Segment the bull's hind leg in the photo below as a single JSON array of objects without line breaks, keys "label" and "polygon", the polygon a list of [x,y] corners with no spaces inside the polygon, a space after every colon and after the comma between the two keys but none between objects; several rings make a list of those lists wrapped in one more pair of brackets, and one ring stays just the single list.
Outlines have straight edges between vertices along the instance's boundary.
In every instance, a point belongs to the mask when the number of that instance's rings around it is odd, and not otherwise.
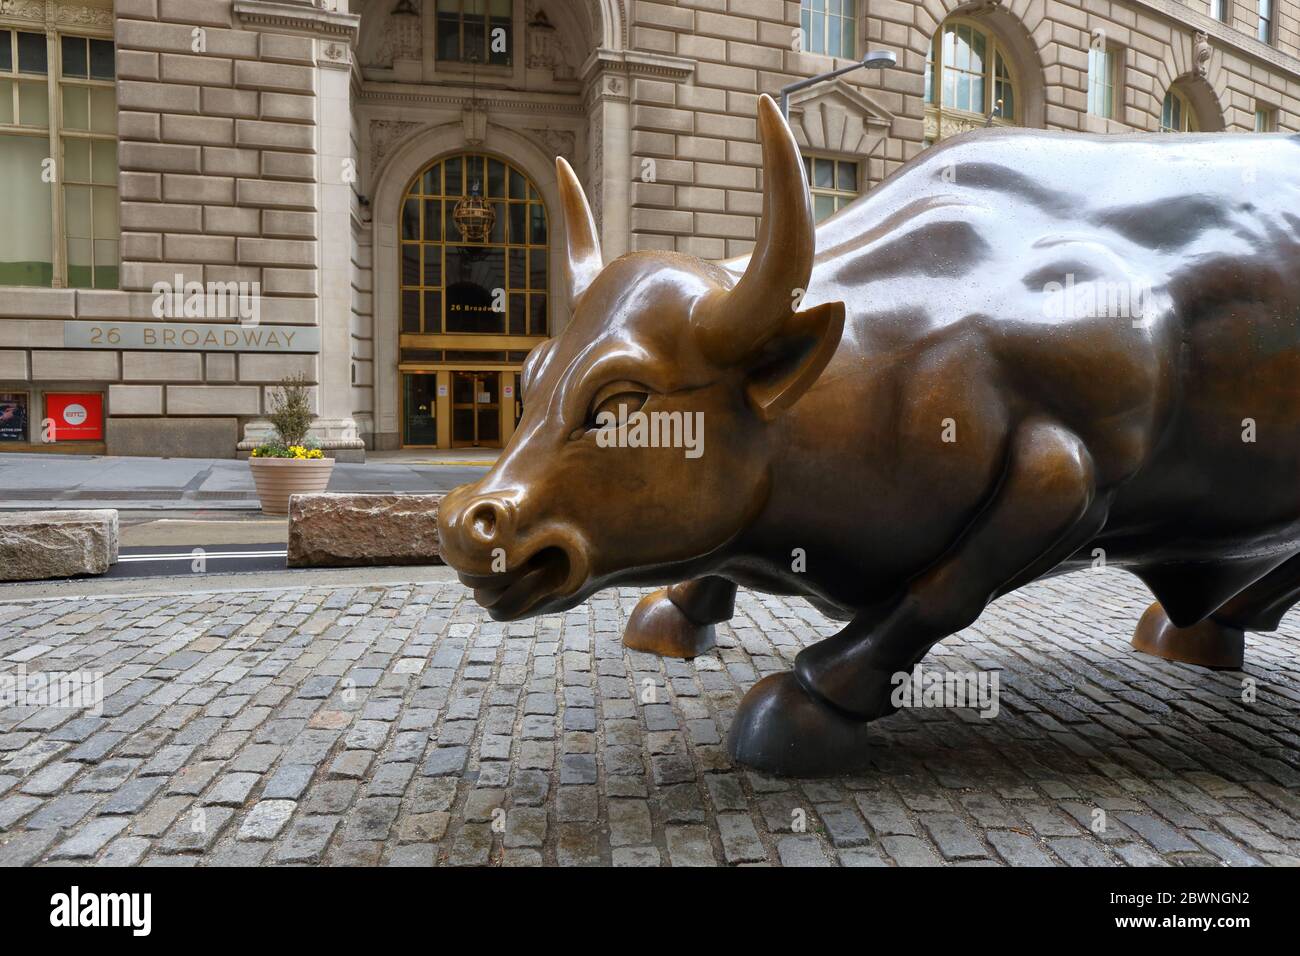
[{"label": "bull's hind leg", "polygon": [[958,544],[940,561],[914,581],[894,607],[883,614],[865,614],[832,637],[806,648],[797,656],[795,672],[772,675],[755,685],[741,702],[727,740],[736,761],[777,775],[811,776],[847,772],[861,767],[867,760],[865,722],[893,712],[892,692],[935,642],[973,623],[990,601],[1019,583],[1045,573],[1091,539],[1105,521],[1105,503],[1094,501],[1094,474],[1090,455],[1077,436],[1057,426],[1042,422],[1023,427],[1014,441],[1007,470],[993,500]]},{"label": "bull's hind leg", "polygon": [[715,625],[733,617],[736,585],[727,579],[715,576],[709,576],[655,591],[642,599],[631,614],[623,638],[623,644],[628,648],[661,656],[690,659],[706,652],[716,645]]},{"label": "bull's hind leg", "polygon": [[1214,668],[1240,669],[1244,661],[1244,631],[1275,631],[1286,612],[1300,601],[1300,554],[1292,557],[1231,599],[1206,619],[1190,627],[1180,628],[1172,623],[1159,603],[1153,603],[1143,615],[1132,642],[1135,649],[1164,659]]}]

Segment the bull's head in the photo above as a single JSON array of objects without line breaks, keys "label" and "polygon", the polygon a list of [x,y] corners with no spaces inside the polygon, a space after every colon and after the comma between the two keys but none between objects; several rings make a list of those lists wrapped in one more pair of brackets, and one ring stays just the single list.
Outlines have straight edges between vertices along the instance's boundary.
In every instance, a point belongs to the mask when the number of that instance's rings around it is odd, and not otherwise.
[{"label": "bull's head", "polygon": [[[442,554],[496,620],[567,609],[608,584],[669,584],[701,573],[761,511],[767,496],[776,419],[812,385],[838,346],[845,316],[842,302],[796,311],[812,272],[815,236],[806,180],[795,140],[771,98],[762,95],[757,106],[765,173],[763,214],[755,248],[742,278],[699,258],[664,252],[634,252],[603,266],[595,225],[581,186],[567,162],[556,159],[567,241],[567,276],[574,315],[562,333],[533,350],[522,371],[524,414],[512,439],[493,469],[480,481],[454,489],[440,504]],[[625,421],[640,419],[684,439],[686,424],[703,423],[703,447],[628,447]]]}]

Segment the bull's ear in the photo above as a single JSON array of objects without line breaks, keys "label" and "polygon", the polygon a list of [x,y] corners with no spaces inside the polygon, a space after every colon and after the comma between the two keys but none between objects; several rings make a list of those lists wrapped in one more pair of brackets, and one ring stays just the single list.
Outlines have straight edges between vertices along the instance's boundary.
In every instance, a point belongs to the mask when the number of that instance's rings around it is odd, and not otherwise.
[{"label": "bull's ear", "polygon": [[802,397],[824,370],[839,345],[845,320],[845,306],[843,302],[831,302],[792,314],[779,333],[767,343],[749,374],[746,390],[750,402],[764,420],[770,421]]},{"label": "bull's ear", "polygon": [[565,229],[566,255],[565,261],[571,302],[584,292],[602,268],[602,256],[593,216],[581,185],[569,163],[561,157],[556,158],[556,169]]}]

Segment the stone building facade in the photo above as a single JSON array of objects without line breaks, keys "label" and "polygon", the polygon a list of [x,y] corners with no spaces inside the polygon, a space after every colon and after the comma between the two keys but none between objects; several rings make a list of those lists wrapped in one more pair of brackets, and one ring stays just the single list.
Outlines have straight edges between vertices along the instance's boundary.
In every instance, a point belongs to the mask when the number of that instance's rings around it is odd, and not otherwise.
[{"label": "stone building facade", "polygon": [[11,210],[0,258],[0,449],[231,457],[261,440],[279,382],[296,375],[310,384],[321,444],[344,459],[375,449],[502,444],[518,421],[518,371],[529,348],[563,327],[568,311],[560,270],[554,156],[567,157],[586,185],[608,259],[633,249],[671,249],[719,260],[749,251],[761,205],[756,96],[883,49],[897,54],[896,69],[860,70],[791,96],[790,121],[805,152],[817,215],[830,215],[940,138],[987,123],[1086,131],[1300,131],[1300,2],[1291,0],[204,0],[0,0],[0,184]]}]

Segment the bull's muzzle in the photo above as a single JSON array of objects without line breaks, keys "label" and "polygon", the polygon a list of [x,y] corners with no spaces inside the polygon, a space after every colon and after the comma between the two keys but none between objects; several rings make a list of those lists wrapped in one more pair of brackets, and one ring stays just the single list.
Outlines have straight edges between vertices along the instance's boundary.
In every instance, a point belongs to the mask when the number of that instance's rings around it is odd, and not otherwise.
[{"label": "bull's muzzle", "polygon": [[519,533],[518,504],[511,495],[476,492],[476,486],[461,486],[444,497],[439,508],[439,529],[443,560],[457,571],[462,584],[474,590],[475,600],[499,620],[510,620],[543,610],[550,600],[574,593],[586,577],[586,550],[571,532],[552,526],[542,533],[524,534]]}]

